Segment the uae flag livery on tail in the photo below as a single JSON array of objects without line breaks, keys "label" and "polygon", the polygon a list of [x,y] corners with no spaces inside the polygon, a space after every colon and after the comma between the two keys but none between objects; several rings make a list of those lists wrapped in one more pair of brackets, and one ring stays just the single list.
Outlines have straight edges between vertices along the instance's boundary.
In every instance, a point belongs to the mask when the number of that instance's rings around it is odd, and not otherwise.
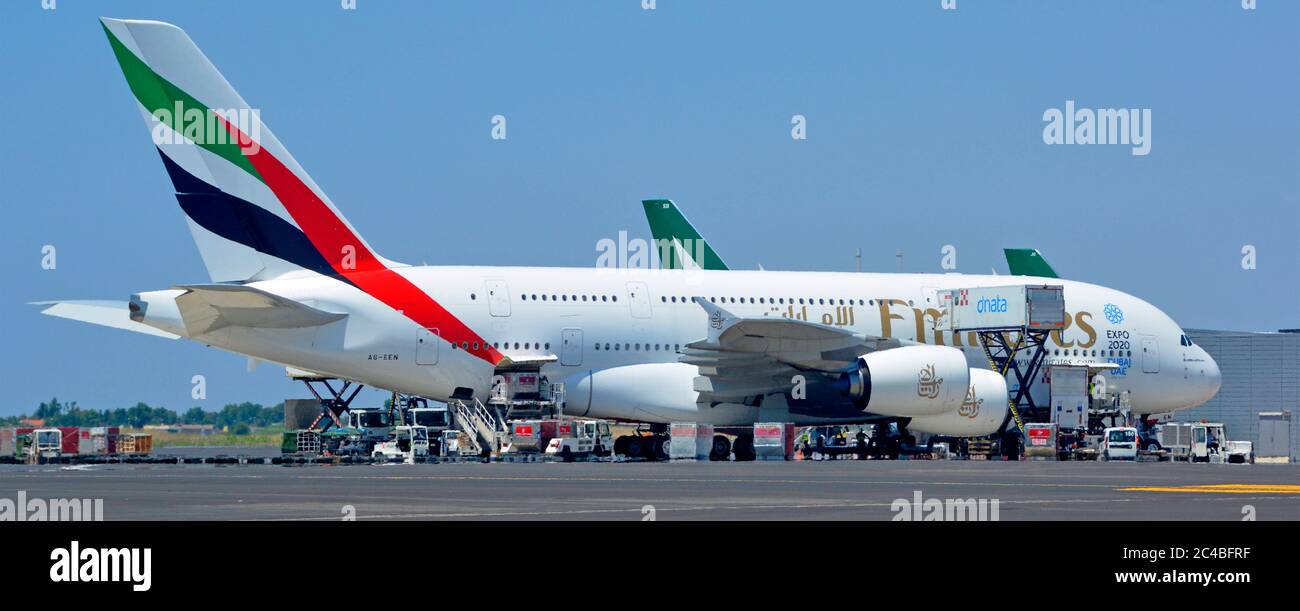
[{"label": "uae flag livery on tail", "polygon": [[394,269],[404,266],[382,258],[366,242],[262,122],[260,112],[247,104],[183,30],[165,22],[103,19],[102,26],[151,134],[209,274],[214,282],[245,282],[266,280],[305,270],[331,277],[353,286],[398,311],[424,328],[437,329],[444,340],[466,345],[469,352],[495,365],[503,356],[447,310]]}]

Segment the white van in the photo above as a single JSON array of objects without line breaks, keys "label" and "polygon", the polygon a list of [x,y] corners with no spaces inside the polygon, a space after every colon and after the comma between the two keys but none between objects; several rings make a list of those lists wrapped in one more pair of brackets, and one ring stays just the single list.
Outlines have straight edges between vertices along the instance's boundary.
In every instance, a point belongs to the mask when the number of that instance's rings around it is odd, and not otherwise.
[{"label": "white van", "polygon": [[1100,454],[1101,460],[1136,460],[1138,449],[1138,436],[1136,428],[1130,427],[1111,427],[1105,429],[1102,439]]}]

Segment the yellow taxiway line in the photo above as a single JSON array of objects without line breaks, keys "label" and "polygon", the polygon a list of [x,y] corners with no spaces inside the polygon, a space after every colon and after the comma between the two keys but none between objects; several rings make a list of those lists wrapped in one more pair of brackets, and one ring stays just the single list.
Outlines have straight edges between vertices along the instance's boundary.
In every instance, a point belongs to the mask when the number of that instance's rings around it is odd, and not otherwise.
[{"label": "yellow taxiway line", "polygon": [[1149,486],[1121,488],[1120,491],[1173,492],[1217,493],[1240,494],[1300,494],[1300,485],[1280,484],[1208,484],[1206,485],[1171,486]]}]

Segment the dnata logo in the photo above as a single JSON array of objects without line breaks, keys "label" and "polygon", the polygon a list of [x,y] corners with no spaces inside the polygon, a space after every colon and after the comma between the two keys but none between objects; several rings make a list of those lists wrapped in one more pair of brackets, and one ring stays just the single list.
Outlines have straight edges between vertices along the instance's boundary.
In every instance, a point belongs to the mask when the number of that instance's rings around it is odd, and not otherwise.
[{"label": "dnata logo", "polygon": [[79,542],[74,540],[68,548],[54,548],[49,557],[54,561],[48,573],[52,582],[129,582],[135,592],[149,591],[151,584],[151,548],[80,548]]},{"label": "dnata logo", "polygon": [[1004,298],[996,296],[992,298],[982,297],[977,301],[976,308],[978,313],[1006,313],[1008,310],[1008,301]]}]

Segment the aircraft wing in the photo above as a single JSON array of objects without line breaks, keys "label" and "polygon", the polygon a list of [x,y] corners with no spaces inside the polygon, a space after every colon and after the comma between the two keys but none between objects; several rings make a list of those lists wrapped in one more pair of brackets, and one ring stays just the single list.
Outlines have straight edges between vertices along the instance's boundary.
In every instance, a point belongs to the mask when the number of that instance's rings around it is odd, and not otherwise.
[{"label": "aircraft wing", "polygon": [[844,328],[781,317],[740,318],[703,298],[697,298],[696,302],[709,314],[707,338],[687,344],[679,361],[698,366],[701,374],[695,381],[695,389],[704,401],[738,400],[756,395],[790,390],[793,376],[804,372],[837,373],[848,368],[864,353],[901,346],[901,340],[856,334]]},{"label": "aircraft wing", "polygon": [[348,314],[327,312],[294,300],[283,297],[246,285],[224,284],[198,284],[194,285],[179,285],[175,288],[188,291],[176,298],[176,303],[187,330],[193,337],[228,326],[236,326],[258,328],[297,328],[319,326],[345,318]]},{"label": "aircraft wing", "polygon": [[42,314],[74,320],[176,340],[179,336],[129,319],[128,302],[104,300],[70,300],[68,301],[57,301],[35,302],[31,305],[48,306],[41,310]]}]

